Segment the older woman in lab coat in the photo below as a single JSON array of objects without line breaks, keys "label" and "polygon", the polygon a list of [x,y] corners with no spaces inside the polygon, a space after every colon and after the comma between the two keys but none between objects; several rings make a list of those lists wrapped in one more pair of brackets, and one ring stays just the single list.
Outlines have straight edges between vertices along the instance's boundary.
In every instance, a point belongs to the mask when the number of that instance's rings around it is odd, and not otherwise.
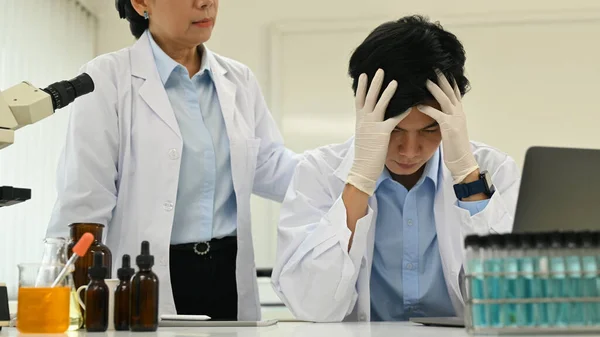
[{"label": "older woman in lab coat", "polygon": [[250,197],[252,193],[281,202],[298,160],[295,155],[284,147],[280,133],[266,105],[255,77],[246,66],[209,51],[204,44],[210,38],[217,16],[218,0],[117,0],[117,8],[122,19],[126,18],[137,41],[133,46],[92,60],[81,69],[93,78],[96,88],[93,93],[79,99],[73,104],[66,143],[58,168],[58,196],[47,236],[67,236],[68,224],[80,222],[97,223],[106,225],[106,243],[113,252],[113,269],[117,268],[123,254],[138,255],[141,241],[148,240],[156,262],[154,269],[160,280],[160,314],[207,314],[216,319],[237,320],[259,320],[260,315],[250,220]]}]

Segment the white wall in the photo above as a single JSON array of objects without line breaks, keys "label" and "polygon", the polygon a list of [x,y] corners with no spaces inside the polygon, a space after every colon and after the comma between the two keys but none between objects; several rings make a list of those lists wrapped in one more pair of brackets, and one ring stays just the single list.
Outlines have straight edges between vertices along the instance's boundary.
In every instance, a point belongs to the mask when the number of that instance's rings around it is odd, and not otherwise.
[{"label": "white wall", "polygon": [[[598,82],[600,51],[600,2],[596,0],[515,0],[493,1],[469,0],[458,1],[322,0],[289,1],[285,0],[221,0],[217,27],[209,46],[212,50],[247,64],[258,77],[275,117],[279,122],[288,146],[298,151],[334,141],[342,141],[351,133],[353,126],[352,98],[346,71],[348,58],[354,47],[380,22],[413,13],[426,14],[457,34],[465,45],[468,56],[467,71],[474,87],[465,100],[471,138],[487,142],[508,152],[521,163],[526,147],[536,144],[600,147],[600,138],[597,133],[600,112],[594,99],[600,89]],[[258,199],[253,200],[253,206],[258,266],[270,266],[274,256],[278,206]],[[123,20],[118,20],[111,0],[104,0],[109,2],[108,10],[100,19],[97,52],[104,53],[127,46],[133,41]]]}]

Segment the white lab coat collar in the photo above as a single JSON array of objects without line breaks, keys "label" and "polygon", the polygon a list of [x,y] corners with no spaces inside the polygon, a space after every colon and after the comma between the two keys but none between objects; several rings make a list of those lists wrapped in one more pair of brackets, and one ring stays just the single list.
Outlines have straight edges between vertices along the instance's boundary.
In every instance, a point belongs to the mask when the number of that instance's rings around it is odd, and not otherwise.
[{"label": "white lab coat collar", "polygon": [[181,140],[181,135],[177,121],[168,97],[161,80],[156,65],[148,36],[144,33],[137,42],[132,47],[130,52],[131,58],[130,62],[132,76],[145,80],[139,90],[139,94],[148,105],[174,132]]},{"label": "white lab coat collar", "polygon": [[[139,91],[140,96],[149,106],[177,135],[181,140],[181,135],[177,121],[168,97],[157,69],[149,38],[147,34],[143,34],[137,42],[131,47],[131,71],[132,75],[145,80]],[[214,78],[215,84],[225,121],[229,131],[233,131],[233,127],[230,122],[233,120],[236,88],[235,84],[225,77],[227,71],[216,59],[212,53],[207,53],[209,57],[210,68],[214,71]],[[233,137],[235,133],[229,132],[229,135]]]}]

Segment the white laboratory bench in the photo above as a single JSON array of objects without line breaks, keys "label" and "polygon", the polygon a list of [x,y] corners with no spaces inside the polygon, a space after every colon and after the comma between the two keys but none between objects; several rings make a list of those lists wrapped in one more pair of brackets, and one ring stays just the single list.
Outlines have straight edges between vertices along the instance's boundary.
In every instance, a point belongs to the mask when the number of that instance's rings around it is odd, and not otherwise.
[{"label": "white laboratory bench", "polygon": [[[387,337],[469,337],[465,329],[457,328],[427,327],[407,322],[397,323],[315,323],[293,322],[280,322],[276,325],[265,327],[235,327],[169,328],[160,328],[155,332],[138,333],[126,332],[85,333],[85,331],[71,332],[57,336],[74,337],[84,336],[133,337],[140,336],[169,337],[279,337]],[[0,333],[0,337],[14,337],[19,336],[23,337],[28,335],[19,334],[15,328],[3,329]],[[58,335],[30,335],[38,337]],[[563,337],[560,335],[552,335],[552,337]],[[588,334],[584,336],[600,336]]]},{"label": "white laboratory bench", "polygon": [[[182,337],[208,337],[212,336],[225,337],[231,336],[240,337],[322,337],[386,336],[435,337],[464,337],[468,335],[464,329],[456,328],[440,328],[426,327],[410,323],[316,323],[294,322],[280,322],[275,325],[264,327],[217,327],[173,328],[160,328],[155,332],[138,333],[114,331],[102,333],[88,333],[84,331],[69,332],[64,335],[69,337],[88,336],[99,336],[118,337],[129,336]],[[0,333],[0,337],[27,336],[20,333],[14,328],[4,328]],[[41,337],[45,335],[31,335]],[[49,334],[46,336],[58,336]]]}]

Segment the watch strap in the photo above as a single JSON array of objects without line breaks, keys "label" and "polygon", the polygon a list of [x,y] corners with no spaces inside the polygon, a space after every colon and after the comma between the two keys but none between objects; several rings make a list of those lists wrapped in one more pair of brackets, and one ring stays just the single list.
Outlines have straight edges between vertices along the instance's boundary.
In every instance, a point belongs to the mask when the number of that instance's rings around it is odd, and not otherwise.
[{"label": "watch strap", "polygon": [[473,182],[461,184],[454,184],[454,190],[456,195],[459,200],[478,194],[483,193],[488,193],[488,189],[486,185],[484,176],[483,178],[481,175],[479,180]]}]

